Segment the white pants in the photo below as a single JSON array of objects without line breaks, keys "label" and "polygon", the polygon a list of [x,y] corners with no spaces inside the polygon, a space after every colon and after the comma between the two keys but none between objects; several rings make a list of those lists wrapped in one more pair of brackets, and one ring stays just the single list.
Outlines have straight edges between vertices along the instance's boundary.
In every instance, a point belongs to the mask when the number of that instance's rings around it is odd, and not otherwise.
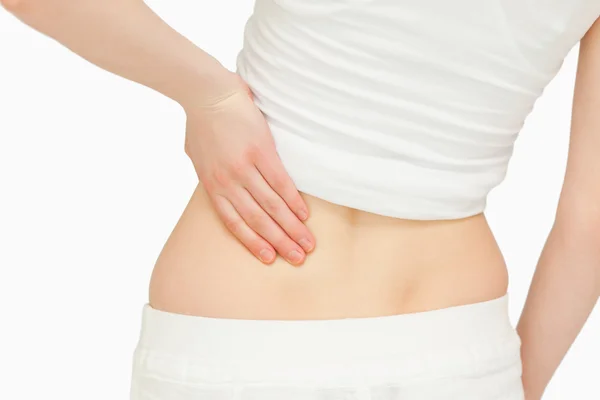
[{"label": "white pants", "polygon": [[520,340],[508,317],[508,300],[506,295],[495,300],[425,312],[382,317],[300,321],[222,319],[179,315],[155,310],[146,305],[143,311],[143,325],[139,343],[135,351],[131,392],[131,400],[436,400],[524,400],[521,381]]}]

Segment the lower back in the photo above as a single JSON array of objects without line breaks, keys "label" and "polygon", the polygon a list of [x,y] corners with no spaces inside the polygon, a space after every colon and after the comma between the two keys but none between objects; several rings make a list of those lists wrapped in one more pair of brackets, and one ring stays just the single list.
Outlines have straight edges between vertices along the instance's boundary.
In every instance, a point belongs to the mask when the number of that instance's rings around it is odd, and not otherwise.
[{"label": "lower back", "polygon": [[389,315],[423,311],[488,300],[502,296],[506,292],[508,281],[505,263],[483,214],[455,220],[422,221],[391,218],[333,204],[302,193],[312,215],[306,223],[318,242],[301,267],[294,267],[281,258],[267,266],[258,261],[226,229],[215,213],[203,187],[199,184],[156,262],[150,285],[150,305],[159,310],[210,317],[253,319],[329,319]]}]

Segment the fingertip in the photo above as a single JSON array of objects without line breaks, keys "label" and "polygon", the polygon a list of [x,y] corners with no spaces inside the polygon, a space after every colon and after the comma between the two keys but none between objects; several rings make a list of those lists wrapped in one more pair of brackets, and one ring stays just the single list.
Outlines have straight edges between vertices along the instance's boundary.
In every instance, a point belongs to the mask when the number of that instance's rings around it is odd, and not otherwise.
[{"label": "fingertip", "polygon": [[297,267],[302,267],[304,264],[306,260],[306,256],[307,255],[303,256],[301,260],[298,262],[292,264],[293,266],[299,268]]},{"label": "fingertip", "polygon": [[297,266],[301,265],[305,258],[305,254],[303,250],[297,249],[298,250],[293,250],[288,253],[286,258],[292,265]]},{"label": "fingertip", "polygon": [[303,208],[302,208],[297,211],[297,215],[301,221],[305,221],[307,220],[309,215],[307,210]]},{"label": "fingertip", "polygon": [[258,257],[263,263],[267,264],[271,264],[274,262],[275,258],[275,253],[272,251],[268,249],[263,249],[259,252]]},{"label": "fingertip", "polygon": [[314,245],[312,240],[308,240],[307,238],[301,238],[298,243],[303,249],[306,253],[310,253],[314,249]]}]

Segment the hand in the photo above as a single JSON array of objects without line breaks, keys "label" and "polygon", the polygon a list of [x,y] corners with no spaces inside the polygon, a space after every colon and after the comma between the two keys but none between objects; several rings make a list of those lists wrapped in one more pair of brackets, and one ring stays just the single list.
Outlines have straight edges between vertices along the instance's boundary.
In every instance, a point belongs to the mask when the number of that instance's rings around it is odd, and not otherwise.
[{"label": "hand", "polygon": [[186,109],[187,120],[185,150],[192,162],[199,178],[208,194],[217,213],[226,226],[258,259],[267,264],[273,263],[278,253],[293,265],[303,264],[307,252],[312,251],[316,241],[303,222],[308,218],[308,208],[285,169],[276,151],[275,144],[263,114],[253,103],[251,91],[239,75],[235,74],[240,90],[210,105],[196,105],[191,109]]}]

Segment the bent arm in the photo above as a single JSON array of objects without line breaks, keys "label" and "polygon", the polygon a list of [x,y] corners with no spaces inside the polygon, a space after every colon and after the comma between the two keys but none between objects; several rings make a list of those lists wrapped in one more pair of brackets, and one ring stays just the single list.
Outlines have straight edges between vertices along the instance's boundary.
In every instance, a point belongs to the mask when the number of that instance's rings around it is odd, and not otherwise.
[{"label": "bent arm", "polygon": [[151,88],[175,100],[185,108],[200,104],[211,104],[240,89],[236,75],[222,66],[218,61],[197,47],[166,24],[141,0],[0,0],[4,7],[29,26],[54,39],[89,61],[108,71]]},{"label": "bent arm", "polygon": [[552,376],[586,321],[600,294],[600,112],[600,25],[600,19],[592,27],[581,41],[573,107],[570,145],[565,179],[554,224],[541,255],[524,309],[517,328],[522,340],[523,382],[528,400],[540,399]]}]

